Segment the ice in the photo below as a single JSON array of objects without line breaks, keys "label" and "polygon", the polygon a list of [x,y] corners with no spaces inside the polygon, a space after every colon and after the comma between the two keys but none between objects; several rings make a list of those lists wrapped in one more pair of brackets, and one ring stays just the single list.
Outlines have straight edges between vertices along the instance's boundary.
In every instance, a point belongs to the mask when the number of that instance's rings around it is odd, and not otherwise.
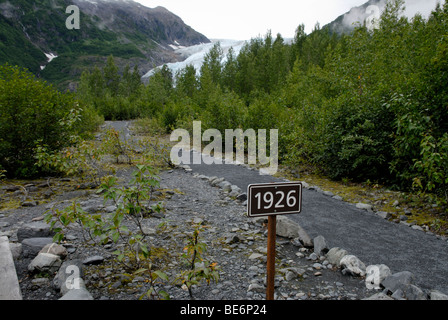
[{"label": "ice", "polygon": [[[180,57],[185,60],[179,62],[171,63],[166,64],[168,68],[173,72],[173,76],[180,70],[184,68],[189,65],[193,65],[198,73],[199,73],[201,67],[205,56],[216,43],[219,42],[224,54],[224,61],[229,50],[232,46],[236,57],[246,42],[245,40],[214,39],[210,43],[194,45],[195,46],[184,47],[176,46],[175,44],[171,45],[171,46]],[[142,78],[144,79],[148,78],[158,69],[163,66],[159,66],[155,68],[148,71]]]}]

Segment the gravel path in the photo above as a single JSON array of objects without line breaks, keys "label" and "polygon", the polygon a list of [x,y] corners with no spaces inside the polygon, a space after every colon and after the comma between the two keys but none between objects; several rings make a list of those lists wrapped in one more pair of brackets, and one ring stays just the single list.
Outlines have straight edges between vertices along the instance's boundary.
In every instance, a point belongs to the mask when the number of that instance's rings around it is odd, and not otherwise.
[{"label": "gravel path", "polygon": [[[145,219],[144,226],[154,231],[149,238],[149,244],[156,248],[165,248],[163,269],[172,281],[181,270],[180,256],[187,237],[193,232],[193,222],[199,222],[208,227],[200,235],[202,242],[206,243],[208,249],[204,255],[209,261],[216,262],[220,268],[220,278],[218,283],[202,284],[193,289],[194,298],[198,300],[261,300],[265,298],[266,259],[266,229],[262,222],[247,218],[245,214],[246,208],[240,201],[231,199],[221,189],[211,186],[209,182],[181,169],[161,172],[161,190],[166,193],[165,205],[166,214],[162,219],[153,217]],[[290,299],[317,300],[327,299],[336,300],[357,300],[374,294],[375,291],[367,290],[363,279],[345,275],[337,268],[328,265],[324,258],[315,260],[309,259],[313,251],[305,248],[292,239],[277,238],[276,287],[276,298],[282,300]],[[63,244],[69,251],[66,260],[83,259],[99,255],[105,259],[100,264],[84,266],[86,287],[96,300],[136,300],[150,288],[144,277],[132,276],[113,261],[115,245],[96,247],[82,245],[82,235],[75,229],[68,232],[69,238]],[[32,275],[26,270],[32,258],[20,258],[15,261],[24,300],[50,300],[59,299],[62,295],[54,288],[52,277],[41,278],[37,275]],[[7,226],[1,230],[10,234],[10,241],[16,240],[16,233],[20,226],[40,218],[50,204],[18,209],[3,216],[0,220]],[[103,203],[103,199],[89,190],[78,200],[83,207],[103,211],[109,205]],[[185,289],[168,281],[160,285],[159,289],[167,291],[173,300],[189,300],[190,297]],[[70,194],[66,193],[59,198],[65,200],[62,205],[70,202]],[[162,221],[166,222],[165,230],[157,229]],[[130,170],[121,173],[122,178],[129,177]],[[72,196],[79,196],[81,192],[75,192]]]}]

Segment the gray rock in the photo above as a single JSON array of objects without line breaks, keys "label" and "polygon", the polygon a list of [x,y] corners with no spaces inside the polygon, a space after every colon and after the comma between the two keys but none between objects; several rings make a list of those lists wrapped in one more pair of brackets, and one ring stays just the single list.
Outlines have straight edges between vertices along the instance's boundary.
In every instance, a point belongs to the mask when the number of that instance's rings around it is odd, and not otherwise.
[{"label": "gray rock", "polygon": [[345,255],[340,261],[341,268],[342,268],[349,272],[353,275],[358,276],[364,276],[366,273],[366,267],[362,261],[360,259],[353,255]]},{"label": "gray rock", "polygon": [[32,238],[34,238],[53,237],[55,233],[50,230],[50,226],[46,223],[41,221],[35,221],[37,222],[32,222],[24,225],[17,230],[17,237],[19,242],[21,242],[25,239]]},{"label": "gray rock", "polygon": [[218,178],[211,180],[210,183],[212,186],[218,186],[218,184],[224,181],[224,178]]},{"label": "gray rock", "polygon": [[22,241],[22,246],[23,256],[27,258],[30,257],[34,257],[48,244],[54,243],[53,242],[53,238],[27,238]]},{"label": "gray rock", "polygon": [[91,294],[90,293],[86,288],[83,280],[81,279],[80,278],[79,289],[71,289],[58,300],[94,300]]},{"label": "gray rock", "polygon": [[326,254],[329,250],[325,238],[322,236],[318,236],[313,239],[314,246],[314,251],[317,255],[322,256]]},{"label": "gray rock", "polygon": [[429,296],[431,301],[432,300],[448,300],[448,295],[445,294],[437,290],[431,290]]},{"label": "gray rock", "polygon": [[388,266],[387,266],[383,264],[379,265],[371,265],[367,266],[366,271],[366,285],[368,289],[375,289],[377,290],[381,288],[380,286],[384,279],[391,275],[392,274]]},{"label": "gray rock", "polygon": [[427,300],[427,297],[425,293],[418,287],[412,284],[408,286],[405,291],[405,295],[408,300]]},{"label": "gray rock", "polygon": [[56,255],[48,253],[39,253],[31,262],[28,266],[28,271],[33,272],[41,272],[52,273],[57,272],[62,263],[61,259]]},{"label": "gray rock", "polygon": [[58,256],[62,259],[65,259],[67,256],[67,250],[64,246],[56,244],[57,243],[53,243],[45,245],[39,253],[50,253]]},{"label": "gray rock", "polygon": [[84,278],[84,266],[81,260],[76,259],[74,260],[69,260],[64,262],[59,269],[58,272],[53,281],[53,286],[58,290],[60,290],[63,295],[66,293],[76,285],[77,278]]},{"label": "gray rock", "polygon": [[340,263],[342,258],[347,255],[348,255],[348,252],[345,250],[337,247],[333,247],[335,248],[330,249],[327,254],[327,259],[329,263],[338,267],[342,266],[341,265]]},{"label": "gray rock", "polygon": [[356,209],[357,208],[365,210],[371,211],[373,207],[371,206],[373,205],[362,203],[357,203],[356,205]]},{"label": "gray rock", "polygon": [[367,298],[361,299],[364,300],[394,300],[393,298],[383,293],[377,293]]},{"label": "gray rock", "polygon": [[278,236],[294,239],[292,238],[299,238],[300,242],[306,247],[313,248],[313,244],[312,240],[305,230],[296,222],[283,216],[277,216],[277,226],[276,231]]},{"label": "gray rock", "polygon": [[247,194],[245,193],[241,193],[243,194],[239,194],[237,197],[237,201],[238,200],[243,202],[247,200]]},{"label": "gray rock", "polygon": [[263,293],[266,291],[265,287],[259,284],[253,283],[249,285],[248,291],[254,292]]},{"label": "gray rock", "polygon": [[86,258],[87,259],[83,260],[83,264],[86,265],[96,265],[100,264],[104,261],[104,257],[99,255],[95,255],[97,256],[93,256]]},{"label": "gray rock", "polygon": [[25,201],[21,203],[21,206],[24,207],[36,207],[38,205],[37,201],[32,201],[32,200],[30,201]]},{"label": "gray rock", "polygon": [[230,182],[226,181],[223,181],[219,183],[218,186],[219,187],[224,191],[226,192],[230,192],[232,189],[232,184]]},{"label": "gray rock", "polygon": [[381,211],[379,211],[375,213],[377,214],[377,215],[384,219],[389,219],[391,216],[391,214],[387,212]]},{"label": "gray rock", "polygon": [[414,282],[414,276],[411,272],[407,271],[402,271],[404,272],[400,272],[390,275],[384,279],[381,283],[383,287],[391,292],[395,292],[396,290],[400,289],[403,291]]}]

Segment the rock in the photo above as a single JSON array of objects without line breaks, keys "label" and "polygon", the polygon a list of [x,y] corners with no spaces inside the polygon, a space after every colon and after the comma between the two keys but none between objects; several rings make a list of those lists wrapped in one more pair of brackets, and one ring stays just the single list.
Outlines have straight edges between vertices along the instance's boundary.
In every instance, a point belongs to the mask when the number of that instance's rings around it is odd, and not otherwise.
[{"label": "rock", "polygon": [[247,195],[246,193],[242,193],[240,194],[235,198],[238,200],[242,202],[246,201],[247,199]]},{"label": "rock", "polygon": [[418,287],[412,284],[406,288],[404,293],[406,298],[409,300],[427,300],[427,297],[425,293]]},{"label": "rock", "polygon": [[103,210],[107,213],[111,213],[116,211],[117,209],[118,208],[114,205],[110,205],[112,206],[108,206]]},{"label": "rock", "polygon": [[373,209],[372,205],[363,203],[357,203],[356,205],[356,209],[357,208],[365,210],[372,211],[372,207]]},{"label": "rock", "polygon": [[253,253],[249,256],[249,260],[253,260],[263,257],[264,255],[257,253]]},{"label": "rock", "polygon": [[389,219],[391,216],[391,214],[387,212],[381,211],[379,211],[375,213],[377,214],[377,215],[384,219]]},{"label": "rock", "polygon": [[70,290],[75,288],[75,286],[79,285],[78,278],[83,278],[84,274],[84,266],[81,260],[77,259],[73,260],[69,260],[64,262],[59,269],[58,272],[53,281],[53,286],[58,290],[64,295]]},{"label": "rock", "polygon": [[31,262],[28,266],[28,271],[33,272],[39,272],[52,273],[57,272],[62,263],[61,259],[56,255],[48,253],[39,253]]},{"label": "rock", "polygon": [[219,187],[224,191],[226,192],[230,192],[232,188],[231,189],[232,185],[230,182],[226,181],[223,181],[219,183],[218,186]]},{"label": "rock", "polygon": [[41,250],[48,244],[54,243],[53,242],[53,238],[27,238],[22,241],[22,246],[23,256],[27,258],[28,257],[35,257],[39,252]]},{"label": "rock", "polygon": [[38,205],[37,201],[25,201],[21,203],[21,206],[24,207],[36,207]]},{"label": "rock", "polygon": [[86,265],[96,265],[100,264],[104,261],[104,257],[99,255],[95,255],[97,256],[93,256],[86,258],[87,259],[83,260],[83,264]]},{"label": "rock", "polygon": [[65,259],[67,256],[67,250],[64,246],[56,244],[57,243],[46,244],[45,247],[38,253],[50,253],[58,256],[62,259]]},{"label": "rock", "polygon": [[58,300],[94,300],[92,296],[88,290],[86,288],[83,279],[80,279],[79,288],[77,289],[71,289]]},{"label": "rock", "polygon": [[384,279],[391,275],[392,274],[388,266],[387,266],[383,264],[379,265],[371,265],[367,266],[366,271],[366,285],[368,289],[375,289],[377,290],[381,288],[380,285]]},{"label": "rock", "polygon": [[431,301],[432,300],[448,300],[448,295],[445,294],[437,290],[431,290],[429,296]]},{"label": "rock", "polygon": [[394,300],[393,298],[381,292],[382,293],[377,293],[367,298],[361,299],[364,300]]},{"label": "rock", "polygon": [[396,290],[400,289],[405,292],[407,287],[414,283],[414,276],[411,272],[407,271],[402,271],[404,272],[400,272],[390,275],[383,280],[381,284],[383,287],[391,292],[395,292]]},{"label": "rock", "polygon": [[55,233],[50,230],[50,226],[46,223],[41,221],[36,221],[24,225],[18,229],[17,234],[18,241],[21,242],[25,239],[32,238],[34,238],[53,237]]},{"label": "rock", "polygon": [[226,238],[224,242],[227,244],[229,244],[238,243],[240,241],[240,237],[239,239],[238,235],[234,234],[229,234],[231,235],[226,236]]},{"label": "rock", "polygon": [[312,240],[304,229],[296,222],[283,216],[277,216],[277,226],[276,231],[278,236],[294,239],[292,238],[299,238],[300,242],[306,247],[313,248],[313,244]]},{"label": "rock", "polygon": [[349,254],[348,253],[346,250],[337,247],[333,247],[335,248],[330,249],[327,254],[327,260],[328,260],[330,264],[335,265],[338,267],[342,266],[341,265],[340,262],[343,257]]},{"label": "rock", "polygon": [[364,264],[360,259],[353,255],[345,255],[340,261],[341,268],[347,272],[349,272],[353,275],[358,276],[364,276],[366,273],[366,268]]},{"label": "rock", "polygon": [[213,186],[219,186],[217,185],[224,181],[224,178],[217,178],[215,179],[214,179],[209,183]]},{"label": "rock", "polygon": [[313,239],[314,246],[314,253],[315,253],[320,256],[324,256],[329,250],[325,238],[322,236],[318,236]]},{"label": "rock", "polygon": [[249,286],[248,291],[256,292],[260,293],[264,293],[266,291],[265,287],[259,284],[253,283],[252,282]]},{"label": "rock", "polygon": [[308,258],[310,260],[314,260],[312,261],[317,260],[319,259],[319,258],[317,254],[313,252],[313,253],[310,254]]}]

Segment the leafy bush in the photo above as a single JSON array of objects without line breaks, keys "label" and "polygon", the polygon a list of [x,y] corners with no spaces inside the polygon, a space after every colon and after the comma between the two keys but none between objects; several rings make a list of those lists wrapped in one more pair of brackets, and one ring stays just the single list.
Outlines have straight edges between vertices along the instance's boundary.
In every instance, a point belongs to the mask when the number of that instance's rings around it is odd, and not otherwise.
[{"label": "leafy bush", "polygon": [[35,160],[35,148],[38,141],[46,145],[49,151],[59,150],[68,145],[70,141],[70,136],[80,130],[85,132],[92,131],[99,121],[95,113],[87,108],[84,114],[86,122],[78,126],[66,127],[66,120],[70,114],[71,110],[77,110],[81,112],[81,108],[72,95],[62,93],[44,82],[38,80],[26,70],[8,65],[2,65],[0,71],[0,164],[7,172],[9,177],[32,177],[42,173],[38,167],[34,166]]}]

